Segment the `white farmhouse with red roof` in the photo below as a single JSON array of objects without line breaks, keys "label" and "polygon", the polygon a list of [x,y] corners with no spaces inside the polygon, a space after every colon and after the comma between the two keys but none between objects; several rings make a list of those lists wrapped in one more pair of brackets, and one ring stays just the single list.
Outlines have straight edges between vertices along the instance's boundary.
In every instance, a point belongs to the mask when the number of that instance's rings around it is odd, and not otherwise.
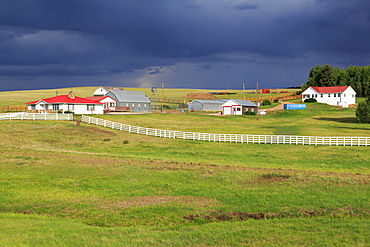
[{"label": "white farmhouse with red roof", "polygon": [[320,103],[324,103],[335,106],[340,106],[347,109],[349,105],[354,105],[356,102],[356,93],[351,86],[335,86],[331,87],[310,87],[301,93],[302,97],[302,103],[305,99],[312,98],[316,99]]},{"label": "white farmhouse with red roof", "polygon": [[89,99],[78,97],[73,94],[71,91],[68,95],[62,95],[44,99],[39,100],[26,103],[28,106],[28,110],[32,112],[44,112],[48,113],[57,112],[61,112],[70,111],[76,114],[104,114],[104,103],[99,102]]}]

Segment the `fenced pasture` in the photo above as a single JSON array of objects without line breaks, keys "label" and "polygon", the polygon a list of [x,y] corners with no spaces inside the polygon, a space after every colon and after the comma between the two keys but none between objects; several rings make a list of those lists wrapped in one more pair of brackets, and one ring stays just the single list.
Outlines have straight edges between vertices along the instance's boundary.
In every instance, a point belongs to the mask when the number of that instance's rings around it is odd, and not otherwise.
[{"label": "fenced pasture", "polygon": [[273,144],[318,145],[341,146],[370,146],[370,137],[330,137],[308,136],[275,135],[258,135],[236,134],[227,134],[205,133],[189,132],[169,130],[165,130],[141,127],[129,125],[112,121],[83,115],[81,121],[90,124],[100,125],[101,126],[128,132],[132,133],[164,138],[177,139],[214,142],[246,143],[261,144]]},{"label": "fenced pasture", "polygon": [[[199,113],[112,115],[91,116],[99,119],[99,125],[85,123],[78,125],[71,121],[24,121],[16,120],[0,121],[0,192],[0,246],[200,246],[367,246],[370,241],[370,219],[369,202],[370,180],[370,155],[366,146],[359,146],[352,142],[353,146],[306,145],[310,140],[297,140],[305,145],[280,145],[238,144],[242,139],[230,139],[236,133],[249,133],[256,137],[248,141],[265,142],[260,133],[277,137],[265,141],[280,142],[290,136],[313,136],[320,133],[330,136],[369,137],[370,125],[359,124],[354,115],[354,109],[340,109],[314,103],[307,106],[306,111],[283,111],[257,118],[252,116],[212,116]],[[225,142],[209,141],[212,136],[201,135],[207,131],[215,133],[230,133],[220,138]],[[122,122],[133,126],[125,131],[119,131]],[[206,141],[192,141],[197,138],[195,132]],[[179,130],[175,133],[163,131],[165,129]],[[146,126],[145,131],[134,126]],[[174,138],[181,137],[181,132],[188,139]],[[155,134],[166,138],[155,138]],[[129,134],[137,132],[145,134]]]}]

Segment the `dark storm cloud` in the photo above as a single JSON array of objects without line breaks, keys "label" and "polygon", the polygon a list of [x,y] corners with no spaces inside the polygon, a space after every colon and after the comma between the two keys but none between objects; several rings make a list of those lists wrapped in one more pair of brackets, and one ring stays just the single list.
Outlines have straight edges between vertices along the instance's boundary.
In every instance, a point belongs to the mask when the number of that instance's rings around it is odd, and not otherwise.
[{"label": "dark storm cloud", "polygon": [[[305,1],[285,0],[281,1],[265,0],[117,0],[66,0],[62,1],[40,0],[27,1],[13,0],[0,0],[0,76],[7,76],[7,81],[28,78],[76,77],[81,76],[93,84],[105,80],[108,84],[127,79],[146,84],[169,80],[176,86],[176,81],[184,81],[184,72],[189,81],[196,81],[205,87],[212,85],[218,80],[231,79],[240,82],[246,80],[264,80],[269,83],[267,75],[271,77],[271,82],[283,84],[295,83],[300,84],[306,79],[309,69],[317,64],[329,63],[335,66],[347,66],[351,64],[366,65],[369,58],[370,22],[370,2],[361,0],[309,0]],[[302,71],[301,75],[290,72],[291,70]],[[74,83],[79,80],[72,78]]]}]

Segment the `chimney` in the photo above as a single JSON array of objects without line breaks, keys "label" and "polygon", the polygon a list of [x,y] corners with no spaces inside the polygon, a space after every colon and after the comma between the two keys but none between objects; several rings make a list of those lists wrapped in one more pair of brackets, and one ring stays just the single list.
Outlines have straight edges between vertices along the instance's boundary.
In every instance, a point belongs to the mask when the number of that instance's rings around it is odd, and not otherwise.
[{"label": "chimney", "polygon": [[68,98],[73,99],[75,99],[75,95],[74,95],[73,91],[70,91],[68,95]]}]

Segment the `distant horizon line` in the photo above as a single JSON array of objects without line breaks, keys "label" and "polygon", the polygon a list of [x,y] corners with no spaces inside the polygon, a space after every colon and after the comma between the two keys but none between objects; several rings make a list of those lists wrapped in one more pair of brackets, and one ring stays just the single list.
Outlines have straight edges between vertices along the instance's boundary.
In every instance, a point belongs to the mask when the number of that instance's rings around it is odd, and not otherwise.
[{"label": "distant horizon line", "polygon": [[[87,86],[70,86],[57,88],[53,87],[47,88],[24,88],[18,89],[0,90],[0,92],[19,91],[47,90],[51,90],[55,89],[56,90],[61,89],[72,88],[93,87],[98,87],[96,88],[103,87],[109,87],[130,88],[141,88],[145,89],[146,88],[149,90],[154,87],[147,87],[129,86],[108,86],[98,85],[100,86],[94,85],[89,85]],[[227,89],[223,88],[202,88],[182,87],[164,87],[164,89],[186,89],[207,90],[222,90],[226,91],[229,90],[236,90],[241,91],[244,89],[239,89],[231,88]],[[260,89],[264,88],[275,89],[297,89],[302,87],[300,86],[292,86],[288,87],[274,87],[276,88],[268,87],[262,87],[258,89]],[[257,88],[246,88],[243,90],[254,90]],[[161,87],[155,87],[157,89],[161,89]]]}]

